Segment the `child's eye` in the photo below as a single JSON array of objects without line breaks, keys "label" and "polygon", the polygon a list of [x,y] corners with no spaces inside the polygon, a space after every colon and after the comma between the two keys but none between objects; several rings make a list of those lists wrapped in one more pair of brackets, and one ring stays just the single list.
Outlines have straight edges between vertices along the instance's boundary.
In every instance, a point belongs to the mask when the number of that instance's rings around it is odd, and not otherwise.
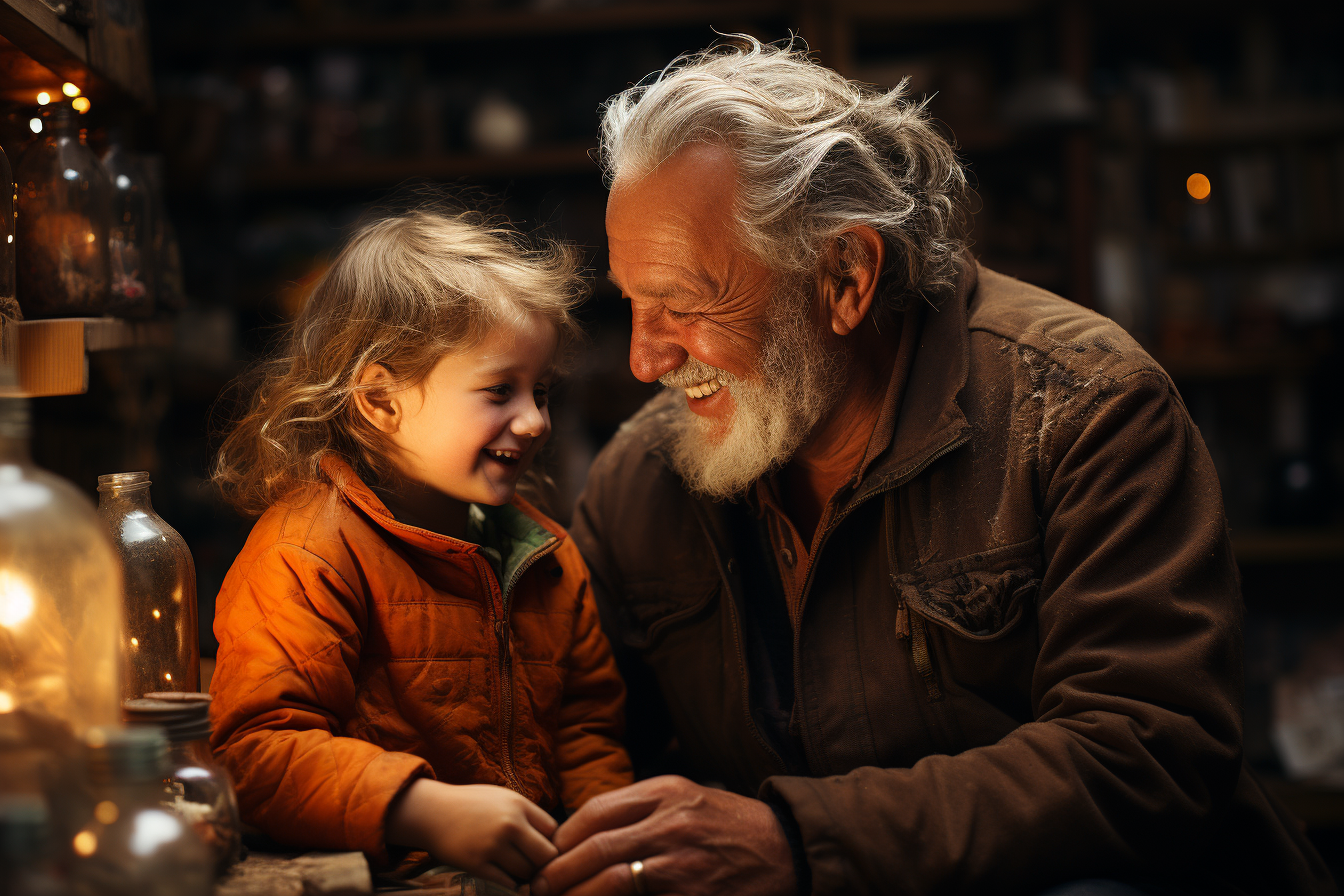
[{"label": "child's eye", "polygon": [[534,399],[535,403],[538,408],[545,407],[548,401],[548,389],[544,387],[537,387],[534,391]]},{"label": "child's eye", "polygon": [[512,391],[512,387],[507,384],[501,384],[485,388],[485,391],[495,396],[502,398],[508,398]]}]

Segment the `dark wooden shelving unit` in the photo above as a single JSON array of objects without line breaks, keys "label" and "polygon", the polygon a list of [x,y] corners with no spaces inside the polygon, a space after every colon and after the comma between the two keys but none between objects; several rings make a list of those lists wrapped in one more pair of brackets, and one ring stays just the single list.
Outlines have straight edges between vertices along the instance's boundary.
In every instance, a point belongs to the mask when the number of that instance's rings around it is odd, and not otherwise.
[{"label": "dark wooden shelving unit", "polygon": [[0,0],[0,71],[4,76],[1,90],[5,98],[14,100],[16,91],[29,103],[37,90],[59,88],[64,80],[76,84],[94,102],[110,102],[125,106],[147,108],[153,105],[154,93],[144,29],[135,23],[142,14],[138,1],[117,5],[123,16],[99,15],[86,27],[69,23],[39,0]]},{"label": "dark wooden shelving unit", "polygon": [[258,168],[249,172],[243,183],[244,189],[256,192],[298,192],[334,189],[356,189],[385,187],[409,180],[450,181],[467,178],[524,177],[558,174],[598,173],[594,146],[584,143],[531,147],[512,153],[494,155],[463,153],[433,157],[377,158]]}]

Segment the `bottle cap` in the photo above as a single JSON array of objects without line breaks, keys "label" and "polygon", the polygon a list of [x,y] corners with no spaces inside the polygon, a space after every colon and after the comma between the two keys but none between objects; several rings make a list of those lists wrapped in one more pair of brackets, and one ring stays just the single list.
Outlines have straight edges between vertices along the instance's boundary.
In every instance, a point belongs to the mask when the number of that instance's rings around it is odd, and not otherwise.
[{"label": "bottle cap", "polygon": [[22,794],[0,796],[0,859],[6,860],[5,864],[29,862],[35,857],[44,857],[50,846],[51,834],[49,812],[46,804],[39,796]]},{"label": "bottle cap", "polygon": [[190,692],[153,692],[139,698],[123,701],[123,720],[130,726],[154,726],[162,729],[170,742],[175,744],[210,738],[211,730],[208,714],[211,698],[210,694]]}]

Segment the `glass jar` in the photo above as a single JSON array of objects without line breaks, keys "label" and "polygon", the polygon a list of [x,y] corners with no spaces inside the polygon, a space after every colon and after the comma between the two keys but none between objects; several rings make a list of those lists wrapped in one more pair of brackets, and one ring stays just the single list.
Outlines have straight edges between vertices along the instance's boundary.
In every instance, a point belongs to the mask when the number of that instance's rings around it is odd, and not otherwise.
[{"label": "glass jar", "polygon": [[149,472],[107,473],[98,477],[99,513],[122,560],[124,603],[122,636],[125,653],[123,699],[138,698],[151,691],[173,690],[198,691],[200,666],[194,562],[186,543],[177,532],[155,513],[150,501]]},{"label": "glass jar", "polygon": [[86,761],[93,806],[91,816],[71,840],[75,856],[71,871],[72,888],[81,896],[210,896],[214,881],[210,853],[188,825],[160,805],[168,764],[168,743],[162,731],[156,728],[94,728],[86,735]]},{"label": "glass jar", "polygon": [[164,197],[166,179],[164,156],[157,154],[140,155],[139,160],[145,175],[150,198],[152,229],[152,248],[156,278],[155,290],[158,307],[170,310],[180,310],[186,305],[186,299],[180,248],[176,232],[168,213]]},{"label": "glass jar", "polygon": [[[92,726],[115,724],[120,716],[120,679],[121,579],[117,557],[92,503],[71,484],[32,465],[28,448],[29,417],[26,398],[0,397],[0,717],[20,714],[34,731],[64,730],[77,737]],[[12,368],[0,366],[1,391],[18,388]],[[0,779],[10,770],[0,760]]]},{"label": "glass jar", "polygon": [[15,210],[17,187],[9,161],[4,152],[0,149],[0,314],[13,319],[22,319],[22,314],[16,300],[15,234],[16,216]]},{"label": "glass jar", "polygon": [[144,318],[152,315],[155,307],[155,277],[152,252],[153,232],[151,201],[146,174],[136,159],[118,142],[114,142],[102,156],[102,163],[112,187],[112,209],[109,243],[110,285],[107,312],[115,316],[129,318]]},{"label": "glass jar", "polygon": [[164,731],[169,741],[169,770],[161,806],[174,812],[191,826],[213,855],[216,874],[221,874],[241,857],[242,849],[240,817],[232,780],[227,771],[215,759],[209,745],[211,729],[208,714],[211,696],[203,693],[160,692],[124,702],[123,711],[127,725],[156,725]]},{"label": "glass jar", "polygon": [[112,189],[105,173],[78,128],[74,110],[66,103],[56,103],[42,111],[47,123],[42,137],[29,146],[17,164],[17,298],[27,318],[101,315],[106,308],[109,286],[108,239]]}]

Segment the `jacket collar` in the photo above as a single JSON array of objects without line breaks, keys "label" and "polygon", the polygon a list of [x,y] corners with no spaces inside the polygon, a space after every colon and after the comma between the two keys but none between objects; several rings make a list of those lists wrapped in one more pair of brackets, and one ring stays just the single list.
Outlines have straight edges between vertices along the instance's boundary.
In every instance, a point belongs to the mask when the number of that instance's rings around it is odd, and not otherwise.
[{"label": "jacket collar", "polygon": [[[361,511],[378,526],[408,545],[438,554],[449,552],[473,553],[482,551],[482,545],[397,521],[384,503],[362,480],[348,462],[334,454],[323,455],[320,464],[321,470],[345,500]],[[540,512],[516,493],[507,508],[480,508],[482,519],[477,521],[478,530],[487,521],[491,530],[510,540],[527,544],[529,554],[564,538],[564,529]],[[490,557],[494,566],[497,557]]]},{"label": "jacket collar", "polygon": [[902,371],[895,371],[887,398],[888,405],[874,433],[874,439],[889,438],[887,446],[870,445],[870,455],[875,457],[861,476],[852,500],[856,502],[903,481],[964,441],[969,434],[969,423],[955,400],[967,382],[970,360],[970,341],[968,329],[968,307],[978,285],[978,267],[968,252],[963,258],[954,291],[940,307],[923,307],[919,327],[919,340],[903,383],[897,383]]}]

